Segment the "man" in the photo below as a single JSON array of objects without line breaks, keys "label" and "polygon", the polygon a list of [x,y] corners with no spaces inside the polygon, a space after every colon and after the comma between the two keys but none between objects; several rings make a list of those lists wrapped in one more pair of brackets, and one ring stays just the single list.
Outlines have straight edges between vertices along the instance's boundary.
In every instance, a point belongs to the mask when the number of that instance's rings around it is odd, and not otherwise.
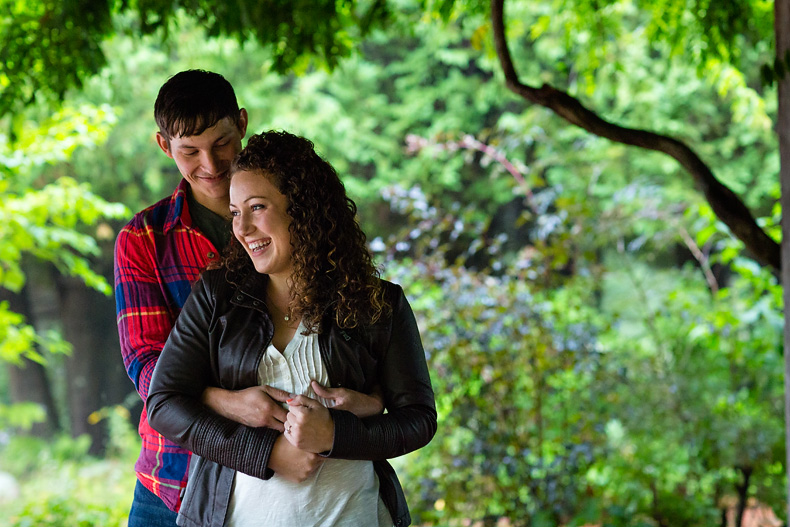
[{"label": "man", "polygon": [[[154,366],[193,284],[208,265],[218,261],[221,251],[230,242],[228,168],[241,147],[248,123],[247,110],[239,108],[232,85],[219,74],[200,70],[188,70],[171,77],[161,88],[155,104],[155,118],[160,130],[156,134],[157,144],[168,157],[174,160],[182,177],[173,194],[138,213],[119,233],[115,248],[115,289],[118,327],[124,365],[140,396],[145,403]],[[143,447],[135,466],[138,479],[128,523],[129,527],[175,526],[177,514],[186,485],[190,453],[167,440],[149,426],[144,407],[138,427]],[[228,417],[252,426],[268,426],[282,431],[287,412],[266,394],[271,394],[284,401],[287,394],[276,394],[270,387],[257,387],[237,392],[209,389],[203,394],[204,403]]]}]

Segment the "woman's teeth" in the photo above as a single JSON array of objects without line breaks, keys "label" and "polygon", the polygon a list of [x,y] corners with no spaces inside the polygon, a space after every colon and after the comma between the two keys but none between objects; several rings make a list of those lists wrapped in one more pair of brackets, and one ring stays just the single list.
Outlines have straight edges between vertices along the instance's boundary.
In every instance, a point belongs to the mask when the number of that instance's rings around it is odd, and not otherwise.
[{"label": "woman's teeth", "polygon": [[267,240],[269,241],[257,241],[250,244],[248,246],[251,251],[255,251],[264,247],[266,247],[271,244],[271,240]]}]

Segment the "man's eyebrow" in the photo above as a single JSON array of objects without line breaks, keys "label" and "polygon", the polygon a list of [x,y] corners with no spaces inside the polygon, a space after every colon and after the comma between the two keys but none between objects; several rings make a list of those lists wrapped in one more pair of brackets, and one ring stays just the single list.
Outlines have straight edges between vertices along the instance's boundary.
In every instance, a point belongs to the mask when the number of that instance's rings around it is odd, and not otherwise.
[{"label": "man's eyebrow", "polygon": [[[231,134],[230,131],[223,134],[216,139],[212,144],[215,144],[228,139]],[[178,146],[179,149],[198,149],[198,147],[192,144],[187,142],[188,143],[183,143]]]},{"label": "man's eyebrow", "polygon": [[185,144],[181,143],[183,144],[179,144],[177,148],[180,150],[189,149],[197,149],[197,147],[191,144]]}]

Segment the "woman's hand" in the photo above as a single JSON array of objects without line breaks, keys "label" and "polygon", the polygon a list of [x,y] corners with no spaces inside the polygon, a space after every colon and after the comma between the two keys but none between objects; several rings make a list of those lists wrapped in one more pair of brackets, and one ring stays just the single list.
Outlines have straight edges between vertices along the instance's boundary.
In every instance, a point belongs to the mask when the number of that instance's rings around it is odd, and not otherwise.
[{"label": "woman's hand", "polygon": [[304,451],[294,446],[287,440],[286,436],[279,436],[275,442],[267,466],[281,477],[289,481],[300,483],[308,479],[323,464],[326,459],[314,453]]},{"label": "woman's hand", "polygon": [[278,402],[285,402],[291,396],[286,392],[270,386],[264,385],[235,391],[212,387],[206,388],[203,393],[202,398],[203,403],[220,415],[250,427],[268,427],[283,432],[287,412]]},{"label": "woman's hand", "polygon": [[384,411],[383,399],[377,386],[370,395],[344,388],[325,388],[316,381],[314,379],[311,383],[313,391],[319,396],[323,398],[334,402],[333,408],[345,410],[350,412],[361,418],[380,414]]},{"label": "woman's hand", "polygon": [[319,453],[331,451],[334,439],[334,423],[328,409],[317,400],[301,395],[297,395],[287,401],[289,409],[284,425],[285,429],[284,435],[291,444],[297,448],[310,452]]}]

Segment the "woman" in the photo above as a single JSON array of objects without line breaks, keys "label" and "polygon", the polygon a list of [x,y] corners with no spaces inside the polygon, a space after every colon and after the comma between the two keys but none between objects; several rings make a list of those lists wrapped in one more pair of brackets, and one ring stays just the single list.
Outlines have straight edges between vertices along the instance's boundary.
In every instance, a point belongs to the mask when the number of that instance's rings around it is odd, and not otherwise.
[{"label": "woman", "polygon": [[[235,241],[221,268],[204,272],[186,303],[155,368],[147,404],[150,424],[165,436],[197,454],[190,470],[189,486],[179,514],[179,526],[259,525],[326,526],[409,525],[410,517],[398,479],[386,459],[405,454],[426,445],[436,432],[436,412],[425,357],[412,311],[400,286],[379,279],[355,216],[356,209],[333,168],[316,154],[311,142],[287,133],[270,131],[254,136],[232,164],[230,193]],[[267,384],[291,393],[284,433],[268,428],[247,426],[213,412],[201,403],[201,393],[208,386],[237,390]],[[322,386],[346,389],[354,402],[342,409],[332,407]],[[362,410],[374,390],[380,394],[387,412],[373,415]]]}]

